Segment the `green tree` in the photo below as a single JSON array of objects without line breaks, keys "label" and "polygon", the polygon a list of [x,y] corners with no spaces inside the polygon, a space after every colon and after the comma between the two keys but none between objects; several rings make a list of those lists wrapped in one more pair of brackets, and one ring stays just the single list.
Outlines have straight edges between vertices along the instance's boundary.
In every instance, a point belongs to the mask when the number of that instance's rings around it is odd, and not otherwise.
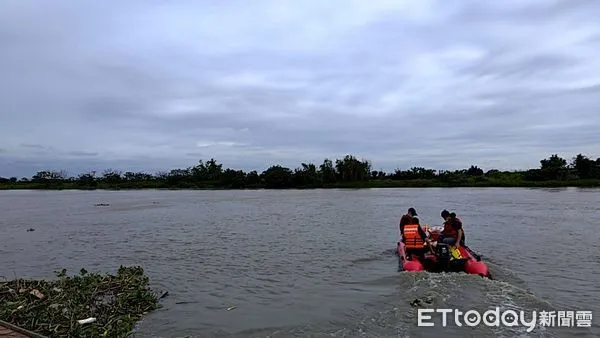
[{"label": "green tree", "polygon": [[256,172],[258,171],[252,170],[254,171],[250,171],[246,176],[246,180],[247,186],[252,187],[257,187],[260,185],[261,181],[260,175]]},{"label": "green tree", "polygon": [[336,160],[336,164],[335,166],[337,175],[339,180],[343,182],[351,182],[368,180],[370,178],[371,168],[371,164],[367,161],[360,161],[355,157],[351,155],[346,155],[342,160]]},{"label": "green tree", "polygon": [[311,163],[302,163],[300,168],[296,168],[293,174],[294,185],[298,187],[316,187],[321,185],[321,179],[320,174],[317,170],[316,166]]},{"label": "green tree", "polygon": [[227,169],[220,175],[221,179],[221,184],[225,187],[235,189],[244,188],[246,185],[246,175],[244,171],[240,170]]},{"label": "green tree", "polygon": [[386,174],[384,171],[380,171],[376,170],[371,172],[371,179],[376,180],[380,180],[386,178]]},{"label": "green tree", "polygon": [[108,169],[103,172],[102,176],[102,180],[107,183],[112,185],[116,185],[120,183],[122,180],[121,171],[112,169]]},{"label": "green tree", "polygon": [[594,177],[596,167],[596,163],[592,160],[582,154],[578,154],[573,160],[572,165],[576,172],[579,178],[584,179],[588,179]]},{"label": "green tree", "polygon": [[556,154],[553,154],[548,158],[540,161],[541,167],[541,173],[544,178],[550,180],[561,180],[566,179],[568,173],[567,168],[567,161]]},{"label": "green tree", "polygon": [[320,165],[319,170],[321,177],[323,183],[332,183],[336,182],[336,171],[332,161],[329,159],[325,159],[323,163]]},{"label": "green tree", "polygon": [[274,165],[269,168],[262,173],[261,177],[264,182],[266,188],[288,188],[292,187],[292,179],[293,175],[292,171],[288,168],[278,165]]},{"label": "green tree", "polygon": [[190,170],[191,169],[176,169],[169,171],[169,173],[164,178],[168,186],[177,186],[181,187],[187,185],[186,182],[187,181],[192,177]]},{"label": "green tree", "polygon": [[219,181],[220,177],[223,172],[222,164],[217,163],[215,159],[211,158],[210,160],[205,163],[204,161],[200,160],[198,164],[190,169],[191,174],[195,181]]},{"label": "green tree", "polygon": [[473,165],[471,165],[471,167],[467,170],[466,174],[469,176],[476,176],[476,177],[485,175],[484,174],[484,171],[478,167]]},{"label": "green tree", "polygon": [[39,171],[32,177],[32,181],[38,183],[56,183],[64,181],[67,177],[67,175],[65,171]]},{"label": "green tree", "polygon": [[96,171],[88,171],[90,172],[80,174],[77,179],[76,181],[77,185],[87,187],[93,187],[97,186],[97,183],[95,175],[96,175]]}]

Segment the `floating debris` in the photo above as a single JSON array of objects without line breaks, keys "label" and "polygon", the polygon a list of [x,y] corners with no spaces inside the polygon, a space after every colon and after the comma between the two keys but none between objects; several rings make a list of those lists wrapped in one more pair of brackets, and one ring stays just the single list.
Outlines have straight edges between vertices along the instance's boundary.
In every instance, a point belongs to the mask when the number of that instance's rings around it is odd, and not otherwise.
[{"label": "floating debris", "polygon": [[37,289],[33,289],[30,293],[30,294],[35,296],[40,299],[43,299],[45,297],[43,293],[42,293],[38,290]]},{"label": "floating debris", "polygon": [[422,301],[421,300],[417,298],[417,299],[412,300],[410,303],[411,306],[415,307],[420,306],[422,305]]},{"label": "floating debris", "polygon": [[230,307],[229,307],[225,310],[229,311],[233,310],[237,308],[237,306],[232,306]]},{"label": "floating debris", "polygon": [[77,323],[82,325],[85,324],[92,323],[96,321],[96,318],[92,317],[89,318],[81,320],[76,321],[79,322]]},{"label": "floating debris", "polygon": [[426,304],[432,304],[434,301],[434,297],[429,295],[429,296],[424,297],[421,299],[422,298],[417,298],[411,301],[410,300],[410,305],[414,307],[422,306]]},{"label": "floating debris", "polygon": [[44,336],[69,337],[124,337],[131,333],[136,323],[146,314],[160,307],[157,294],[149,289],[149,280],[141,267],[125,267],[121,266],[116,275],[88,273],[85,269],[81,269],[80,275],[67,276],[65,268],[57,274],[58,279],[48,280],[31,280],[19,279],[7,282],[0,282],[0,320]]},{"label": "floating debris", "polygon": [[28,228],[30,229],[27,229],[27,232],[32,232],[36,230],[32,228]]},{"label": "floating debris", "polygon": [[95,206],[110,206],[110,204],[106,203],[97,203],[99,204],[95,204]]}]

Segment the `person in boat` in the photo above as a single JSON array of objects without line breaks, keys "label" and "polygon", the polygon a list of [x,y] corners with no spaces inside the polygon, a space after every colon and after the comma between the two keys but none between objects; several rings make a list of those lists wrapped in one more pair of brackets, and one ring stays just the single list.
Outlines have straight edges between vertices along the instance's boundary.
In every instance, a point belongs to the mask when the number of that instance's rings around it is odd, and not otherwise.
[{"label": "person in boat", "polygon": [[413,219],[418,217],[416,210],[412,207],[408,209],[406,214],[402,215],[400,221],[399,225],[400,233],[403,237],[404,235],[403,233],[405,225],[413,223]]},{"label": "person in boat", "polygon": [[446,244],[451,245],[457,246],[464,245],[464,233],[461,220],[457,218],[455,213],[453,211],[452,213],[445,209],[441,213],[441,217],[445,220],[443,224],[444,228],[442,232],[438,241]]},{"label": "person in boat", "polygon": [[410,223],[405,225],[403,231],[402,241],[405,245],[407,256],[414,254],[423,259],[426,252],[429,251],[428,240],[426,232],[421,228],[419,218],[415,216],[413,216]]}]

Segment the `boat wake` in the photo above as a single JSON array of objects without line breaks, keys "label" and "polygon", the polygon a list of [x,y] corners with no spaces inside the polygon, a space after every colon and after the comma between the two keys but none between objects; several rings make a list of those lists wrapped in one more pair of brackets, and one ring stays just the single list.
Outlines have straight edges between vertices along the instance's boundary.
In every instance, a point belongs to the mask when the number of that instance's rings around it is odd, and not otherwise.
[{"label": "boat wake", "polygon": [[[489,265],[493,280],[462,273],[400,272],[390,268],[390,263],[399,257],[394,257],[392,250],[348,261],[350,270],[365,271],[364,278],[354,278],[337,282],[340,288],[359,293],[367,293],[372,296],[366,301],[342,310],[323,320],[306,320],[305,324],[276,327],[268,327],[248,329],[236,332],[228,332],[216,329],[196,336],[229,337],[414,337],[436,337],[442,335],[449,337],[475,336],[512,337],[547,337],[594,336],[583,328],[568,328],[546,327],[539,325],[539,311],[559,311],[554,305],[538,297],[529,290],[525,282],[510,272],[490,261]],[[515,311],[517,315],[523,314],[525,322],[518,320],[516,326],[488,326],[481,324],[474,327],[466,326],[463,317],[456,324],[453,313],[448,315],[446,326],[442,326],[442,313],[429,313],[433,327],[419,326],[419,309],[447,309],[458,310],[464,313],[473,310],[481,314],[498,308],[499,314],[509,310]],[[384,266],[388,272],[379,274]],[[532,321],[534,314],[537,323]],[[196,337],[193,333],[187,337]]]},{"label": "boat wake", "polygon": [[[449,337],[459,336],[538,337],[587,336],[580,328],[568,328],[544,327],[531,322],[535,313],[539,324],[539,311],[559,311],[554,305],[538,297],[525,288],[513,283],[524,284],[521,280],[517,279],[511,274],[492,264],[492,268],[497,279],[491,280],[463,273],[438,273],[420,272],[402,273],[360,282],[362,287],[377,286],[388,286],[389,293],[377,297],[358,308],[349,310],[341,315],[339,320],[316,323],[299,326],[250,330],[223,335],[237,337],[376,337],[436,337],[442,334]],[[430,313],[434,327],[418,327],[418,309],[455,309],[464,313],[470,310],[474,310],[481,314],[496,308],[501,312],[514,310],[519,316],[522,310],[526,322],[510,327],[502,325],[489,327],[482,324],[475,327],[468,327],[462,321],[462,327],[455,323],[452,317],[448,316],[447,326],[443,327],[441,313]]]}]

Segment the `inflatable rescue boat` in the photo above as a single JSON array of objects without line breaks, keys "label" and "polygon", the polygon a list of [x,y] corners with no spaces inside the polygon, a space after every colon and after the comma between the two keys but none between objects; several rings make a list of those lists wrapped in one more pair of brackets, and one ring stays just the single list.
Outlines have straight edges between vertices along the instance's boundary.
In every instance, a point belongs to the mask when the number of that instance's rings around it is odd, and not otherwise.
[{"label": "inflatable rescue boat", "polygon": [[424,249],[420,252],[413,252],[409,251],[401,240],[397,244],[397,253],[400,260],[399,265],[403,271],[418,271],[441,272],[464,272],[468,274],[472,274],[491,279],[491,275],[486,264],[482,261],[480,256],[470,250],[467,246],[463,245],[457,247],[448,245],[437,241],[442,229],[441,227],[430,227],[426,226],[424,229],[428,235],[429,240],[431,245],[426,245]]}]

